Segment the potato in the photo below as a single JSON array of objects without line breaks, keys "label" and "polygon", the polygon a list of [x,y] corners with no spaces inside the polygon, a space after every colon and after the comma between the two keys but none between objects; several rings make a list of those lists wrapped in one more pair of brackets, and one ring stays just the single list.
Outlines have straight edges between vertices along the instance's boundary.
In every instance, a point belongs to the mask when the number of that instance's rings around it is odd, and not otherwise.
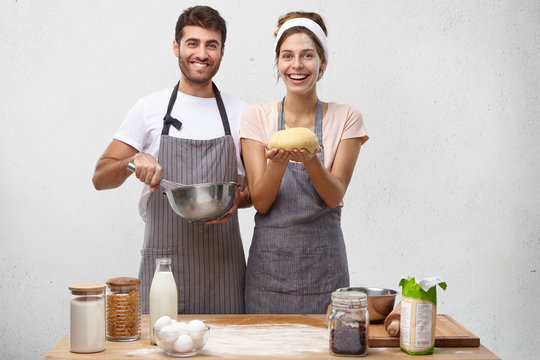
[{"label": "potato", "polygon": [[270,149],[274,148],[279,149],[283,149],[287,151],[291,151],[294,149],[306,149],[309,153],[314,153],[319,145],[317,135],[310,129],[302,127],[296,127],[278,131],[273,133],[268,143],[267,148]]}]

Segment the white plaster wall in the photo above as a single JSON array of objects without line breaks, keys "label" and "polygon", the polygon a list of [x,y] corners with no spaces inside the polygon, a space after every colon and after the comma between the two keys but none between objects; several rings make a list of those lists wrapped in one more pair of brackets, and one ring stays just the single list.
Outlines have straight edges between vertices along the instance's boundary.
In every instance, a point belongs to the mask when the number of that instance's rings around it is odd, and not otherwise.
[{"label": "white plaster wall", "polygon": [[[536,1],[268,1],[231,0],[205,2],[221,11],[229,26],[226,54],[216,82],[221,89],[253,103],[279,100],[285,89],[276,83],[272,61],[273,30],[279,14],[300,9],[320,12],[327,22],[331,52],[329,68],[318,88],[321,99],[352,104],[361,110],[371,139],[362,150],[345,202],[343,221],[353,286],[376,286],[396,288],[401,275],[440,276],[448,282],[447,292],[439,291],[439,313],[448,313],[478,336],[484,345],[504,359],[533,359],[539,341],[537,337],[540,253],[540,83],[540,3]],[[172,85],[180,75],[171,48],[177,14],[193,3],[185,1],[135,1],[7,0],[0,2],[0,152],[1,156],[0,195],[0,359],[41,359],[68,331],[69,284],[102,281],[115,276],[137,276],[143,225],[136,211],[141,185],[131,178],[118,190],[96,192],[91,183],[93,168],[130,106],[141,96]],[[252,210],[241,211],[241,227],[247,251],[252,233]]]}]

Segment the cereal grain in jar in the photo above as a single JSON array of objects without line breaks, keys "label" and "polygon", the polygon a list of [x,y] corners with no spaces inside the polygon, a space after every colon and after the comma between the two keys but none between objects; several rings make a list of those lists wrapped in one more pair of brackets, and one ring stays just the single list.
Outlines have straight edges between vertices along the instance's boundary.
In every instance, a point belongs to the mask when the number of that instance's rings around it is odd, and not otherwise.
[{"label": "cereal grain in jar", "polygon": [[107,282],[108,287],[107,296],[107,309],[106,313],[107,323],[107,330],[106,332],[107,340],[116,341],[131,341],[140,339],[141,308],[140,303],[139,280],[135,278],[125,277],[111,278]]}]

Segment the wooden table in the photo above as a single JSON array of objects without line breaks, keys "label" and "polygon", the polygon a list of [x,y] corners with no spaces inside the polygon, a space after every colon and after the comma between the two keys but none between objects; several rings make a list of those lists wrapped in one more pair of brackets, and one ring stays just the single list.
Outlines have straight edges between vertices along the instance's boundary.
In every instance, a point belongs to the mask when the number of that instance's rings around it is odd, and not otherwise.
[{"label": "wooden table", "polygon": [[[258,359],[262,360],[273,359],[322,359],[335,360],[341,357],[332,356],[328,351],[328,334],[325,315],[179,315],[178,321],[188,321],[194,319],[201,319],[212,327],[208,342],[202,352],[192,358],[209,360],[228,359]],[[148,323],[148,315],[142,315],[142,335],[140,340],[129,342],[106,342],[106,351],[90,354],[77,354],[69,352],[69,340],[67,334],[43,359],[108,359],[171,359],[149,342]],[[483,345],[463,347],[436,347],[433,355],[429,356],[429,360],[449,359],[491,360],[500,359]],[[397,347],[370,347],[368,357],[380,359],[412,359],[410,355],[406,354]],[[371,333],[381,333],[380,324],[372,325],[370,336],[370,343],[377,340],[371,338]]]}]

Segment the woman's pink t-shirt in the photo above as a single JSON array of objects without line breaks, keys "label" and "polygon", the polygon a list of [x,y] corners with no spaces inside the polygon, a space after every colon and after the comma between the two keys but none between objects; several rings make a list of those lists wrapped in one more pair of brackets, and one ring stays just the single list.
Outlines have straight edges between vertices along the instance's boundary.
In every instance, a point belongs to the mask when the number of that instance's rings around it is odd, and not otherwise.
[{"label": "woman's pink t-shirt", "polygon": [[[362,138],[362,144],[366,142],[368,138],[360,112],[351,106],[329,102],[327,111],[323,118],[322,136],[324,150],[324,165],[330,171],[340,141],[345,139],[356,138]],[[273,133],[277,131],[278,117],[278,103],[275,102],[266,104],[257,104],[252,106],[244,112],[240,130],[240,137],[258,141],[266,145]]]}]

